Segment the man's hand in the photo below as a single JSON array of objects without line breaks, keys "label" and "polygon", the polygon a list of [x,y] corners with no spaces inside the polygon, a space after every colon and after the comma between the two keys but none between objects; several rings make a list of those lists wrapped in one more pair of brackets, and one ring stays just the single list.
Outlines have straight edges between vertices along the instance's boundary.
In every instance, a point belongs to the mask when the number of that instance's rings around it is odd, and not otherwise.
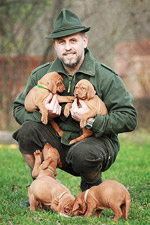
[{"label": "man's hand", "polygon": [[48,116],[49,118],[53,118],[58,117],[61,113],[61,107],[58,102],[57,97],[55,94],[54,96],[50,93],[48,97],[45,99],[44,104],[46,108],[48,111]]},{"label": "man's hand", "polygon": [[88,107],[83,100],[79,100],[80,103],[82,107],[80,109],[77,104],[77,99],[75,99],[72,105],[72,107],[70,111],[71,111],[71,115],[73,119],[79,122],[81,121],[82,115],[83,115],[90,110],[89,109]]}]

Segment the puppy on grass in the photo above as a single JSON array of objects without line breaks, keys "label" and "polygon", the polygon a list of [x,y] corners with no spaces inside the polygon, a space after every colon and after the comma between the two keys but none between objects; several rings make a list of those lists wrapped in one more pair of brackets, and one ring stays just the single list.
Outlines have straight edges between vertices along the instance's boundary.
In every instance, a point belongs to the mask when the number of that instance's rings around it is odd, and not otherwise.
[{"label": "puppy on grass", "polygon": [[[60,168],[62,167],[62,163],[61,162],[59,153],[56,148],[54,148],[48,143],[47,142],[44,146],[43,150],[42,148],[42,153],[40,150],[36,150],[34,153],[35,161],[34,167],[32,172],[32,176],[35,178],[42,176],[46,176],[45,175],[53,177],[55,180],[55,178],[57,174],[56,168]],[[43,158],[43,163],[42,161]]]},{"label": "puppy on grass", "polygon": [[[35,158],[35,163],[32,174],[36,179],[33,181],[28,191],[28,196],[30,204],[30,208],[31,212],[35,211],[35,208],[41,209],[45,208],[45,207],[54,211],[60,213],[67,215],[71,214],[75,198],[71,193],[69,189],[63,185],[58,182],[55,178],[57,174],[56,169],[58,167],[62,167],[62,163],[61,163],[59,154],[56,148],[54,148],[48,143],[46,143],[43,149],[41,154],[40,150],[36,150],[34,154]],[[44,161],[42,163],[42,153]]]},{"label": "puppy on grass", "polygon": [[94,215],[99,216],[104,209],[111,208],[113,211],[115,215],[114,220],[118,220],[122,215],[127,221],[129,212],[131,199],[128,191],[123,184],[120,183],[116,181],[111,180],[107,180],[97,186],[94,186],[87,190],[81,193],[76,196],[74,205],[72,211],[73,215],[85,215],[85,217],[93,216],[92,215],[95,209],[96,210]]},{"label": "puppy on grass", "polygon": [[45,206],[50,209],[58,213],[60,213],[68,215],[72,214],[72,209],[74,204],[75,198],[71,193],[69,189],[59,182],[53,178],[49,176],[42,176],[44,177],[40,177],[33,181],[29,189],[28,194],[30,202],[30,209],[32,212],[35,211],[35,207],[37,203],[37,200],[43,206]]}]

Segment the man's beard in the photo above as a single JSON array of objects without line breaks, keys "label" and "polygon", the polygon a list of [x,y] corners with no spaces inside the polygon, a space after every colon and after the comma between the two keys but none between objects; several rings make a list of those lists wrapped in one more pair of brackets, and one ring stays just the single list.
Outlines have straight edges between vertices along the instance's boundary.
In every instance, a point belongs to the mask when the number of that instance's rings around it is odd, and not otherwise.
[{"label": "man's beard", "polygon": [[73,59],[68,60],[70,59],[64,59],[64,57],[61,57],[60,59],[63,65],[70,68],[74,68],[75,67],[80,63],[82,56],[77,56],[76,58],[72,60]]},{"label": "man's beard", "polygon": [[76,60],[78,61],[71,63],[72,62],[68,63],[65,63],[63,60],[62,62],[64,66],[68,67],[73,68],[77,66],[79,64],[80,60]]}]

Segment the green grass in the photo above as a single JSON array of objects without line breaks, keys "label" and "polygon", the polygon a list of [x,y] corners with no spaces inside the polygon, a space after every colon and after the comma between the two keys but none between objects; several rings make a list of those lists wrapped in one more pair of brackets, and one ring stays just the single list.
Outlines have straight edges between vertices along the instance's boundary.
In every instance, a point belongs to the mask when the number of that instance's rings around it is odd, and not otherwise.
[{"label": "green grass", "polygon": [[[19,206],[20,202],[27,200],[27,190],[26,186],[32,182],[29,169],[16,146],[12,145],[6,146],[0,146],[0,224],[5,224],[14,225],[19,224],[23,225],[26,224],[33,225],[31,224],[58,225],[79,225],[83,224],[90,225],[98,225],[103,224],[107,225],[112,224],[123,225],[121,224],[134,225],[150,224],[150,147],[149,134],[141,132],[135,132],[133,133],[120,135],[121,148],[116,161],[109,170],[103,173],[103,180],[110,179],[116,180],[124,184],[129,190],[132,200],[128,220],[126,221],[122,218],[115,222],[112,219],[114,215],[111,209],[104,210],[99,219],[93,216],[89,218],[80,217],[80,218],[73,217],[69,218],[62,217],[57,214],[50,211],[42,211],[38,210],[33,213],[30,212],[29,208]],[[77,195],[80,191],[79,186],[80,182],[80,178],[72,176],[58,169],[58,174],[57,178],[66,186],[70,189],[73,195]]]}]

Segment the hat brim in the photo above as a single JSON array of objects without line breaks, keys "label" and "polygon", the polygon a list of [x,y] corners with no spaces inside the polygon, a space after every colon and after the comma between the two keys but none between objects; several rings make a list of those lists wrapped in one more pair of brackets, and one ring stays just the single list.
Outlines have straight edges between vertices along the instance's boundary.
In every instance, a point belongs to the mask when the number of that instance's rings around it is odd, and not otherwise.
[{"label": "hat brim", "polygon": [[80,28],[64,30],[56,32],[54,32],[46,36],[45,37],[45,38],[50,39],[60,38],[63,37],[68,36],[72,34],[74,34],[80,32],[85,32],[89,31],[91,27],[83,27],[85,28]]}]

